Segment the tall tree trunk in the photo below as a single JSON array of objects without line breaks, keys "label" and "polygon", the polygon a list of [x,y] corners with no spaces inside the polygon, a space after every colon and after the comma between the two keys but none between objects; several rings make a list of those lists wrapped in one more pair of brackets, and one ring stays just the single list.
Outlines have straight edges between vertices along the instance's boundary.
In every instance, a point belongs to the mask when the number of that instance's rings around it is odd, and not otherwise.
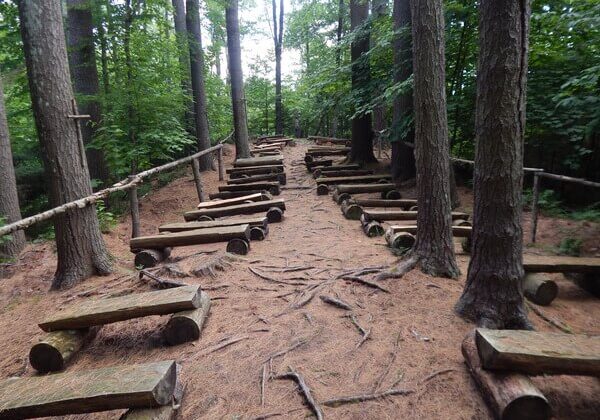
[{"label": "tall tree trunk", "polygon": [[280,0],[279,11],[279,25],[277,21],[277,11],[276,0],[272,0],[273,18],[273,35],[275,54],[275,73],[276,77],[275,94],[275,134],[283,134],[283,116],[282,93],[282,88],[281,65],[283,46],[283,33],[284,11],[284,1]]},{"label": "tall tree trunk", "polygon": [[[4,218],[6,223],[12,223],[21,219],[21,215],[18,198],[16,181],[13,163],[12,153],[5,106],[2,82],[2,79],[0,75],[0,218]],[[14,258],[20,253],[25,244],[25,236],[23,231],[20,230],[10,235],[10,240],[5,237],[0,237],[0,260],[4,258]]]},{"label": "tall tree trunk", "polygon": [[[99,85],[93,34],[92,2],[88,0],[67,0],[67,40],[69,55],[69,62],[74,90],[78,98],[78,105],[80,113],[91,115],[90,120],[81,121],[81,132],[84,144],[87,145],[92,142],[95,130],[101,120],[99,93]],[[102,150],[94,148],[88,148],[86,152],[89,169],[91,177],[100,181],[104,184],[109,180],[109,171]]]},{"label": "tall tree trunk", "polygon": [[[381,132],[386,128],[385,106],[378,103],[373,110],[373,128],[378,137],[381,136]],[[373,21],[381,20],[384,16],[388,15],[388,9],[387,0],[371,0],[371,13]],[[375,89],[372,94],[375,98],[381,95],[381,89]],[[377,42],[374,36],[371,36],[371,42],[374,46]]]},{"label": "tall tree trunk", "polygon": [[[204,78],[204,63],[202,47],[201,33],[199,0],[186,0],[186,24],[189,37],[188,43],[189,43],[192,93],[193,94],[196,135],[198,150],[204,150],[210,147],[210,138],[207,113],[207,103]],[[212,166],[212,159],[210,155],[206,155],[198,159],[201,171],[210,169]]]},{"label": "tall tree trunk", "polygon": [[[106,32],[104,26],[104,20],[105,19],[101,18],[97,27],[100,44],[101,52],[101,70],[102,78],[103,92],[105,96],[109,94],[110,88],[110,79],[108,67],[108,42]],[[102,16],[103,14],[100,6],[97,9],[98,14]],[[106,106],[106,101],[103,106]],[[104,109],[106,112],[106,108]]]},{"label": "tall tree trunk", "polygon": [[131,34],[133,21],[136,15],[136,11],[139,4],[137,0],[125,0],[124,34],[123,39],[127,84],[127,102],[128,138],[134,152],[131,163],[131,174],[135,174],[137,170],[136,140],[135,123],[136,115],[135,111],[134,98],[135,86],[134,88],[133,65],[131,51]]},{"label": "tall tree trunk", "polygon": [[184,0],[172,0],[174,25],[178,49],[178,56],[180,76],[180,82],[185,104],[185,111],[184,118],[186,130],[192,137],[196,137],[196,132],[194,114],[194,104],[192,100],[192,92],[190,78],[190,50],[188,42],[188,33],[186,25],[186,16]]},{"label": "tall tree trunk", "polygon": [[522,264],[522,228],[521,224],[522,206],[523,152],[525,121],[526,85],[529,21],[531,12],[529,0],[482,0],[480,6],[479,40],[480,48],[478,65],[476,119],[476,148],[474,182],[474,208],[472,254],[465,288],[456,308],[459,314],[488,328],[507,329],[530,328],[524,306],[521,280],[524,274]]},{"label": "tall tree trunk", "polygon": [[[338,19],[336,33],[336,64],[338,69],[342,68],[341,67],[341,60],[342,56],[341,43],[343,34],[344,14],[344,0],[338,0]],[[330,135],[334,138],[338,136],[339,112],[339,106],[338,99],[336,99],[333,110],[331,131]]]},{"label": "tall tree trunk", "polygon": [[[357,37],[351,45],[352,73],[352,89],[359,98],[359,102],[364,105],[369,99],[369,92],[368,87],[370,83],[370,67],[368,57],[362,56],[368,52],[370,43],[368,33],[361,37]],[[363,114],[352,119],[352,137],[350,157],[349,161],[360,163],[368,163],[377,161],[373,153],[373,140],[372,119],[370,114]],[[351,29],[355,30],[367,21],[369,9],[368,0],[350,0]]]},{"label": "tall tree trunk", "polygon": [[[49,187],[50,205],[54,207],[91,194],[92,190],[82,141],[78,137],[76,123],[70,118],[73,93],[70,80],[60,4],[53,0],[28,1],[22,0],[18,2],[21,30],[34,115]],[[91,206],[81,209],[75,209],[54,217],[58,261],[56,273],[52,285],[54,289],[69,287],[96,273],[105,275],[111,271],[111,262],[101,234],[95,208]]]},{"label": "tall tree trunk", "polygon": [[[414,178],[416,174],[414,148],[407,145],[403,142],[414,144],[414,123],[413,92],[411,90],[397,96],[394,101],[393,110],[392,151],[391,162],[392,176],[395,181],[402,181]],[[394,83],[406,82],[412,74],[412,48],[410,0],[394,0],[393,18],[395,31],[403,30],[394,40]],[[405,136],[401,136],[405,132]]]},{"label": "tall tree trunk", "polygon": [[248,136],[243,78],[241,58],[240,35],[238,13],[238,0],[229,0],[226,9],[226,23],[228,54],[228,65],[230,77],[234,130],[236,146],[236,158],[246,158],[250,156],[250,152]]},{"label": "tall tree trunk", "polygon": [[411,1],[413,49],[414,89],[416,178],[417,184],[417,197],[419,209],[417,219],[419,230],[411,259],[415,264],[419,263],[424,273],[436,276],[455,278],[460,274],[455,258],[452,230],[449,178],[449,146],[446,107],[445,84],[444,27],[442,0]]}]

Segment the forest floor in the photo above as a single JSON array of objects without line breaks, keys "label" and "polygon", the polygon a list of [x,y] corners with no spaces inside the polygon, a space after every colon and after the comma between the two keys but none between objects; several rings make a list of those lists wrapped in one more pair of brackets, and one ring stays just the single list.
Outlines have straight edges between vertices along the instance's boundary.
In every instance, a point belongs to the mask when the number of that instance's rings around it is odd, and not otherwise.
[{"label": "forest floor", "polygon": [[[469,256],[460,252],[457,257],[463,274],[458,281],[426,276],[414,270],[401,279],[381,282],[390,293],[342,280],[330,281],[307,305],[292,310],[306,286],[329,280],[346,270],[392,265],[398,259],[391,254],[382,237],[368,238],[362,232],[359,222],[346,220],[329,196],[317,196],[314,189],[293,189],[297,185],[315,187],[302,162],[307,143],[302,142],[285,150],[288,184],[281,192],[287,206],[283,223],[271,225],[268,238],[261,242],[252,242],[250,254],[212,277],[187,276],[176,281],[202,285],[213,300],[210,314],[199,341],[168,348],[161,340],[161,329],[166,323],[167,317],[149,317],[105,326],[93,342],[76,356],[68,368],[72,372],[104,366],[174,359],[182,364],[182,378],[186,388],[180,415],[181,419],[247,419],[262,415],[280,413],[283,418],[301,419],[311,415],[293,381],[268,379],[264,385],[264,406],[261,402],[261,380],[263,367],[274,374],[283,373],[290,367],[303,375],[317,402],[344,396],[384,391],[393,387],[413,391],[409,394],[331,408],[322,407],[326,418],[355,419],[442,418],[447,419],[484,419],[492,416],[464,365],[460,349],[461,341],[473,326],[455,315],[453,308],[463,289]],[[11,277],[0,280],[0,378],[35,375],[28,361],[28,350],[43,334],[36,324],[53,311],[89,297],[100,297],[152,290],[148,282],[137,279],[128,245],[130,221],[126,216],[105,238],[115,261],[115,273],[107,277],[94,277],[67,291],[48,292],[56,264],[53,243],[30,244],[20,258]],[[600,381],[595,378],[556,376],[533,379],[551,403],[556,418],[596,418],[600,410]],[[156,233],[159,224],[182,220],[182,213],[195,207],[197,200],[192,177],[191,173],[141,198],[142,234]],[[544,314],[569,326],[576,333],[600,334],[600,307],[597,300],[559,275],[551,275],[559,283],[559,297],[548,307],[540,308]],[[564,236],[582,237],[584,255],[599,256],[600,224],[541,217],[539,224],[539,244],[526,251],[541,254],[556,246]],[[185,257],[176,264],[185,273],[202,264],[207,255],[193,255],[201,251],[224,250],[225,243],[176,248],[171,257]],[[371,335],[359,348],[362,335],[345,311],[321,301],[320,295],[336,296],[352,306],[356,321]],[[120,413],[110,412],[64,417],[70,419],[115,419]],[[203,177],[207,192],[217,191],[217,173],[210,172]],[[530,319],[540,331],[559,331],[531,312]],[[461,188],[463,210],[470,211],[472,199],[469,190]],[[249,267],[288,284],[270,282],[250,272]],[[292,350],[267,362],[272,355],[295,346]],[[526,212],[524,223],[527,238],[529,230],[529,216]],[[225,153],[228,165],[233,159],[232,148]],[[406,191],[405,197],[414,196],[414,191]]]}]

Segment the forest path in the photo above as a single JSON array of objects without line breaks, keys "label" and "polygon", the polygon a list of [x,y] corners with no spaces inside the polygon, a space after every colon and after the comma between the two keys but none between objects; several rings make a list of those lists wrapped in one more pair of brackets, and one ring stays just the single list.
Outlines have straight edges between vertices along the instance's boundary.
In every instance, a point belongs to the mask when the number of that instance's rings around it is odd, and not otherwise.
[{"label": "forest path", "polygon": [[[174,359],[182,363],[182,377],[187,387],[180,417],[184,419],[247,419],[271,413],[281,413],[281,418],[304,419],[309,413],[295,383],[289,380],[266,380],[263,407],[261,403],[261,380],[263,369],[274,374],[285,373],[290,366],[304,377],[317,402],[343,396],[381,392],[393,387],[415,391],[407,395],[331,408],[322,407],[326,418],[361,419],[433,418],[455,419],[490,418],[489,412],[464,365],[459,345],[472,326],[454,315],[453,306],[462,292],[468,256],[457,256],[463,274],[458,281],[428,277],[414,270],[401,279],[382,282],[388,293],[356,283],[333,279],[345,270],[391,265],[396,260],[385,246],[383,238],[367,238],[356,221],[346,220],[330,196],[316,196],[314,180],[306,171],[302,160],[308,143],[284,149],[288,182],[281,195],[287,206],[283,223],[272,224],[266,241],[252,242],[249,254],[212,278],[192,276],[175,280],[202,285],[213,300],[211,313],[199,341],[172,347],[162,344],[160,332],[167,319],[150,317],[105,326],[94,342],[74,358],[69,370],[82,370],[103,366]],[[129,222],[127,217],[106,239],[121,271],[108,278],[95,277],[69,291],[47,294],[53,268],[52,251],[48,244],[30,247],[24,258],[41,255],[20,273],[0,283],[0,332],[5,351],[0,358],[1,377],[34,374],[25,361],[28,349],[42,334],[35,324],[48,312],[89,296],[147,291],[149,286],[132,273],[132,257],[127,248]],[[534,379],[553,405],[557,418],[592,418],[600,409],[598,381],[592,378],[560,377]],[[190,174],[141,199],[142,233],[155,233],[159,223],[182,221],[182,211],[193,209],[196,199]],[[598,302],[562,279],[559,299],[543,312],[567,321],[576,332],[600,333],[600,328],[594,320]],[[197,252],[224,249],[224,243],[176,248],[173,253],[179,269],[188,273],[207,259]],[[294,310],[291,305],[302,300],[308,287],[324,283],[309,303]],[[338,298],[352,306],[352,311],[343,310],[321,301],[320,295]],[[66,417],[70,419],[114,419],[116,412]],[[208,192],[217,191],[217,174],[212,172],[203,177]],[[359,348],[362,336],[348,314],[371,335]],[[532,313],[532,320],[540,330],[553,330]],[[281,283],[266,280],[251,272],[250,268]],[[288,352],[269,361],[272,355],[292,348]],[[231,149],[226,157],[229,165],[232,159]]]}]

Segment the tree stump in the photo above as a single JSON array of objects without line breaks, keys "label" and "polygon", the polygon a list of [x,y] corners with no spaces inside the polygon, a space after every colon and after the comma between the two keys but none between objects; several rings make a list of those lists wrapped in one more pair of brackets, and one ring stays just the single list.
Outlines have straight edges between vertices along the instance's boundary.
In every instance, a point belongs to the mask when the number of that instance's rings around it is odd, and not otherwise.
[{"label": "tree stump", "polygon": [[134,260],[134,264],[136,267],[149,268],[155,266],[169,257],[172,249],[169,247],[161,249],[143,249],[136,253]]},{"label": "tree stump", "polygon": [[229,241],[227,245],[226,251],[233,254],[242,255],[247,255],[250,249],[250,243],[242,239],[236,238]]},{"label": "tree stump", "polygon": [[558,293],[558,288],[557,284],[542,273],[528,273],[523,280],[523,288],[525,296],[530,300],[538,305],[547,306],[555,299]]}]

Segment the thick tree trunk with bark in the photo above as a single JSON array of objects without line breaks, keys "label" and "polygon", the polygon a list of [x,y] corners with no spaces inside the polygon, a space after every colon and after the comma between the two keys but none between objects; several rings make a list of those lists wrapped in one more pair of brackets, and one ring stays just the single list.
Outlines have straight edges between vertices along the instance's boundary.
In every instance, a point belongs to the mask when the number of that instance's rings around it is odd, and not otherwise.
[{"label": "thick tree trunk with bark", "polygon": [[284,1],[280,0],[279,11],[279,25],[277,21],[277,13],[276,0],[272,0],[273,18],[273,30],[276,66],[275,67],[276,78],[275,95],[275,134],[283,134],[283,107],[282,102],[281,69],[281,65],[283,46],[283,33],[284,11]]},{"label": "thick tree trunk with bark", "polygon": [[[91,194],[92,190],[82,141],[78,137],[75,121],[69,118],[73,96],[67,58],[60,4],[53,0],[19,1],[19,15],[34,115],[49,187],[50,206],[54,207]],[[58,261],[56,274],[52,285],[54,289],[69,287],[94,274],[108,274],[111,269],[111,262],[100,231],[95,207],[91,206],[66,212],[54,218]]]},{"label": "thick tree trunk with bark", "polygon": [[241,59],[240,37],[238,11],[238,0],[229,0],[226,9],[226,23],[228,54],[228,63],[230,78],[235,140],[236,144],[236,158],[246,158],[250,157],[250,153],[246,115],[245,99],[243,83],[243,77]]},{"label": "thick tree trunk with bark", "polygon": [[[386,129],[386,108],[384,105],[380,104],[373,109],[373,129],[379,137],[382,131]],[[388,0],[371,0],[371,16],[374,21],[381,20],[383,17],[388,15]],[[372,96],[375,98],[381,95],[381,90],[377,89],[372,92]],[[372,36],[370,41],[371,41],[374,47],[378,41]]]},{"label": "thick tree trunk with bark", "polygon": [[[85,145],[89,144],[93,139],[95,128],[100,122],[101,118],[99,95],[99,84],[93,35],[94,26],[92,12],[92,2],[88,0],[67,0],[67,36],[69,63],[74,90],[78,98],[78,106],[80,114],[89,114],[91,118],[80,122],[83,141]],[[109,171],[102,150],[89,147],[86,152],[90,175],[94,179],[107,183],[109,176]]]},{"label": "thick tree trunk with bark", "polygon": [[196,138],[196,133],[194,113],[194,104],[192,100],[192,91],[190,77],[190,55],[191,53],[188,42],[188,33],[186,23],[186,19],[185,4],[184,0],[172,0],[173,12],[173,18],[176,37],[178,48],[178,57],[182,92],[185,97],[185,123],[187,132],[192,136]]},{"label": "thick tree trunk with bark", "polygon": [[[412,90],[395,97],[393,111],[393,131],[391,165],[392,178],[396,181],[403,181],[416,177],[416,171],[414,149],[403,142],[414,144],[414,124],[410,124],[405,136],[401,136],[400,127],[409,119],[413,119],[413,94]],[[395,0],[393,12],[394,30],[402,29],[402,33],[397,36],[394,41],[394,83],[405,82],[412,74],[412,49],[410,0]]]},{"label": "thick tree trunk with bark", "polygon": [[[199,151],[204,150],[210,147],[210,139],[207,112],[207,103],[204,78],[204,63],[202,47],[200,18],[199,13],[200,8],[199,4],[199,0],[186,0],[186,24],[189,37],[188,41],[190,54],[191,82],[193,97],[195,122],[197,145]],[[210,169],[212,166],[212,160],[211,155],[205,155],[198,159],[201,171]]]},{"label": "thick tree trunk with bark", "polygon": [[[373,140],[372,119],[370,114],[363,114],[352,119],[352,137],[351,150],[348,161],[360,163],[368,163],[377,161],[373,153]],[[352,90],[361,95],[361,104],[369,100],[369,94],[366,88],[370,83],[370,67],[368,58],[363,56],[368,52],[370,42],[368,34],[356,39],[351,45],[352,73]],[[367,0],[350,0],[351,29],[354,30],[364,24],[368,18],[369,8]]]},{"label": "thick tree trunk with bark", "polygon": [[[338,0],[338,19],[336,33],[336,64],[339,69],[341,66],[341,44],[343,32],[344,18],[344,0]],[[331,137],[337,137],[338,133],[339,115],[339,108],[340,106],[336,99],[332,114],[332,121],[330,133]]]},{"label": "thick tree trunk with bark", "polygon": [[400,264],[405,266],[399,270],[400,274],[418,264],[423,272],[430,275],[454,278],[458,276],[459,270],[455,259],[452,227],[449,182],[449,151],[445,89],[444,26],[442,0],[411,1],[413,48],[414,87],[415,133],[415,153],[417,172],[417,197],[419,209],[417,219],[419,230],[414,248],[409,259]]},{"label": "thick tree trunk with bark", "polygon": [[[0,75],[0,217],[4,218],[7,224],[15,222],[21,219],[13,161],[5,107],[2,80]],[[9,240],[5,237],[0,237],[0,259],[7,258],[13,258],[17,256],[23,248],[25,244],[25,236],[23,231],[17,231],[11,235]]]},{"label": "thick tree trunk with bark", "polygon": [[524,306],[522,284],[523,274],[521,213],[522,209],[523,152],[525,121],[526,85],[529,21],[531,12],[529,0],[509,1],[482,0],[480,7],[480,22],[479,26],[480,48],[478,68],[476,117],[476,149],[474,178],[473,249],[465,289],[456,307],[459,314],[485,327],[501,329],[520,329],[530,327]]}]

